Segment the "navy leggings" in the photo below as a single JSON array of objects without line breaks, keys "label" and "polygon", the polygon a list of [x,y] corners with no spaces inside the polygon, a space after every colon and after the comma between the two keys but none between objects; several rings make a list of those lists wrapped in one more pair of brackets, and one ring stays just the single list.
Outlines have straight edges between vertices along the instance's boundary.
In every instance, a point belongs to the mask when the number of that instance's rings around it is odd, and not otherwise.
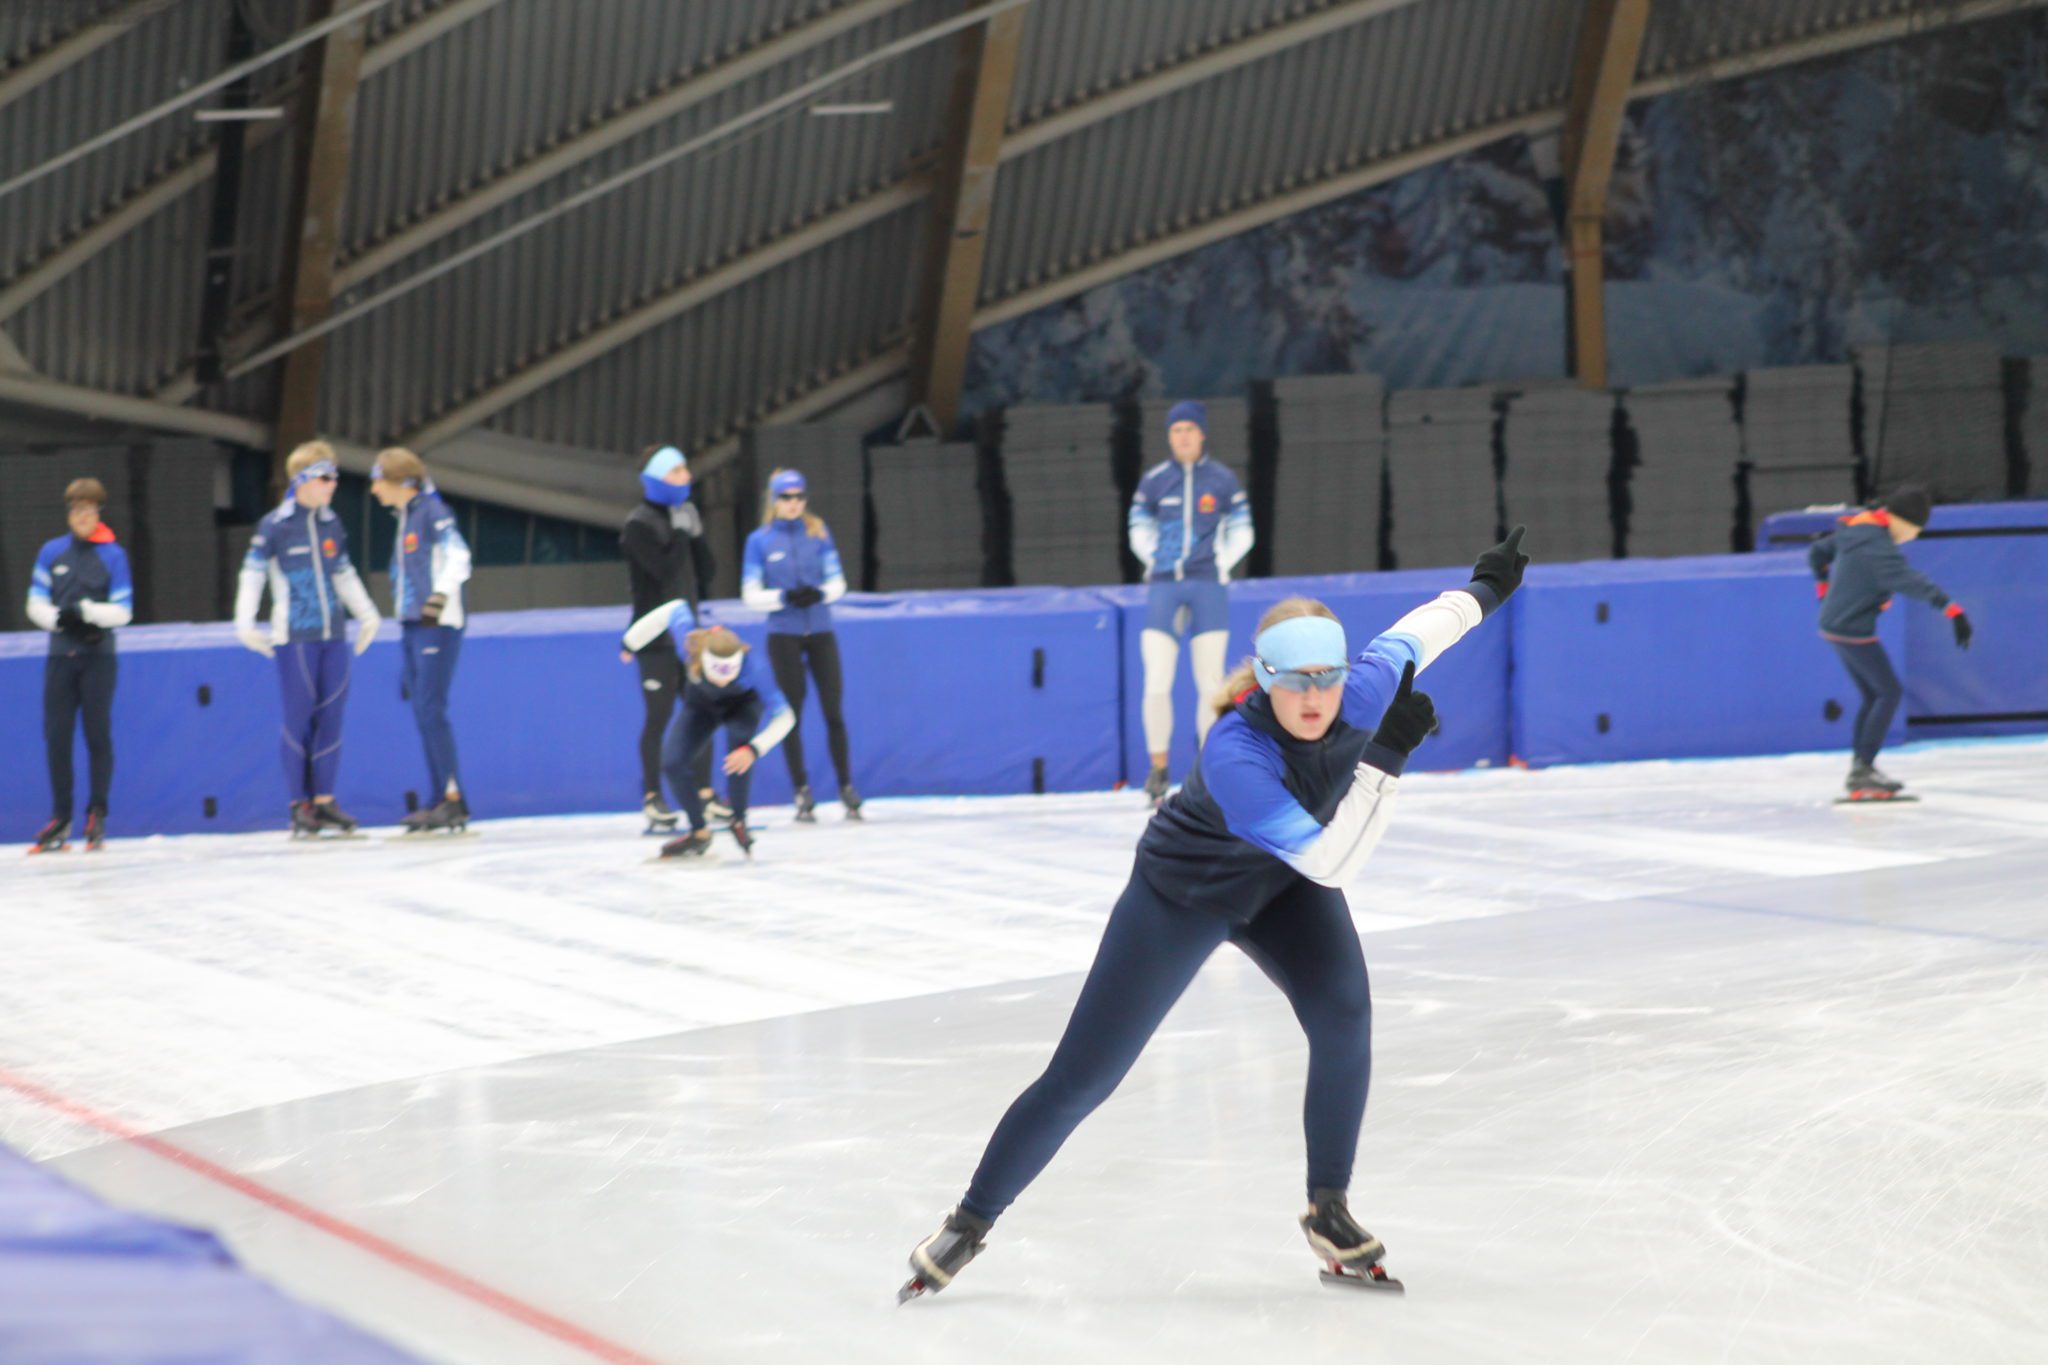
[{"label": "navy leggings", "polygon": [[1831,641],[1864,699],[1854,729],[1854,763],[1859,766],[1872,766],[1883,744],[1902,694],[1902,686],[1882,644],[1877,642],[1857,642]]},{"label": "navy leggings", "polygon": [[998,1125],[961,1204],[969,1213],[994,1221],[1044,1168],[1075,1128],[1116,1089],[1146,1044],[1211,953],[1226,940],[1236,943],[1282,989],[1309,1041],[1309,1061],[1304,1111],[1309,1189],[1348,1187],[1370,1079],[1371,1013],[1369,982],[1360,944],[1342,892],[1301,879],[1270,902],[1249,925],[1235,928],[1216,915],[1169,903],[1135,871],[1109,921],[1069,1023],[1045,1072],[1017,1098]]}]

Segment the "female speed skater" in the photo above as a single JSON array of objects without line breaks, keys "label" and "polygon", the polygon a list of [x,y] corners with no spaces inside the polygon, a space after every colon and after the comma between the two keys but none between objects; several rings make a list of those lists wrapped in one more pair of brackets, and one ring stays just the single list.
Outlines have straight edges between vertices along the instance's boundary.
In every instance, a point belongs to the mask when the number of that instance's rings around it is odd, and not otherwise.
[{"label": "female speed skater", "polygon": [[1379,1265],[1385,1248],[1348,1213],[1347,1194],[1370,1079],[1371,1006],[1367,970],[1342,887],[1356,878],[1385,829],[1405,759],[1436,725],[1433,703],[1413,688],[1414,676],[1512,596],[1528,562],[1521,526],[1476,561],[1471,582],[1408,613],[1354,656],[1328,607],[1303,597],[1280,602],[1261,620],[1252,656],[1212,702],[1221,714],[1184,786],[1152,816],[1061,1041],[1044,1073],[1018,1097],[998,1124],[962,1200],[910,1255],[911,1277],[898,1299],[944,1288],[981,1249],[992,1225],[1047,1164],[1079,1123],[1112,1093],[1208,956],[1226,940],[1239,946],[1286,995],[1310,1042],[1305,1117],[1308,1205],[1299,1222],[1329,1281],[1399,1290]]}]

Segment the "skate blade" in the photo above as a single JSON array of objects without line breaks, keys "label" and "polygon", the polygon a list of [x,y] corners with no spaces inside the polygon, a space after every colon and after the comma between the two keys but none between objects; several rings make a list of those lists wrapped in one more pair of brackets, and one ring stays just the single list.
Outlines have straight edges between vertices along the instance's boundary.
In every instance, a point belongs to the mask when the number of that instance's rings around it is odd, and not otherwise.
[{"label": "skate blade", "polygon": [[479,838],[482,832],[462,828],[442,830],[409,830],[393,836],[386,837],[383,842],[394,844],[421,846],[451,840],[467,840]]},{"label": "skate blade", "polygon": [[27,856],[35,856],[52,853],[61,853],[69,850],[69,842],[52,847],[30,846],[27,850]]},{"label": "skate blade", "polygon": [[1836,798],[1833,804],[1842,805],[1869,806],[1917,803],[1920,798],[1913,795],[1849,795]]},{"label": "skate blade", "polygon": [[897,1302],[899,1306],[914,1298],[922,1296],[929,1292],[933,1292],[927,1282],[920,1277],[914,1277],[899,1289],[897,1296]]},{"label": "skate blade", "polygon": [[1323,1284],[1368,1291],[1405,1295],[1405,1287],[1401,1281],[1390,1276],[1377,1264],[1368,1267],[1364,1272],[1338,1267],[1333,1263],[1319,1274]]}]

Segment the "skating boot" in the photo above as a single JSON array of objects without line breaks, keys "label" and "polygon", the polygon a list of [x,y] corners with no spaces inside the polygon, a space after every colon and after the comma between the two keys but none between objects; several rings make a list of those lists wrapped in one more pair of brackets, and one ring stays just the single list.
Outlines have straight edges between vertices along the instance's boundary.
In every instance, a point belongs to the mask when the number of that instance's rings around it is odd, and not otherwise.
[{"label": "skating boot", "polygon": [[1349,1212],[1344,1191],[1318,1187],[1308,1210],[1298,1219],[1312,1250],[1326,1265],[1321,1277],[1325,1283],[1402,1293],[1402,1283],[1388,1276],[1379,1263],[1386,1253],[1381,1241],[1358,1225]]},{"label": "skating boot", "polygon": [[680,813],[667,805],[658,794],[646,798],[643,807],[643,816],[647,822],[646,834],[673,832],[679,822]]},{"label": "skating boot", "polygon": [[807,783],[797,788],[794,795],[795,814],[794,821],[802,823],[815,823],[815,803],[811,789]]},{"label": "skating boot", "polygon": [[88,806],[84,832],[86,852],[99,851],[103,846],[105,835],[105,815],[103,810],[96,806]]},{"label": "skating boot", "polygon": [[946,1218],[938,1230],[915,1248],[908,1259],[913,1276],[898,1292],[899,1304],[927,1292],[935,1293],[947,1287],[962,1268],[985,1248],[984,1237],[992,1224],[957,1207]]},{"label": "skating boot", "polygon": [[31,855],[59,851],[66,848],[72,821],[67,817],[53,817],[40,829],[32,846],[28,851]]},{"label": "skating boot", "polygon": [[464,799],[457,795],[445,798],[435,806],[407,818],[408,832],[460,831],[465,829],[469,816],[469,810]]},{"label": "skating boot", "polygon": [[291,815],[289,831],[292,838],[316,838],[320,835],[321,825],[313,809],[313,802],[295,799],[291,805]]},{"label": "skating boot", "polygon": [[706,819],[711,822],[719,824],[729,823],[733,818],[734,813],[730,805],[718,797],[715,792],[707,789],[702,794]]},{"label": "skating boot", "polygon": [[357,830],[358,822],[344,811],[332,800],[313,802],[312,814],[319,828],[324,831],[330,830],[341,836],[351,835]]},{"label": "skating boot", "polygon": [[843,784],[840,789],[840,794],[845,813],[845,818],[852,821],[861,821],[865,818],[861,813],[862,799],[857,791],[849,784]]},{"label": "skating boot", "polygon": [[753,846],[756,842],[747,827],[744,818],[736,817],[729,822],[727,828],[747,858],[751,860]]},{"label": "skating boot", "polygon": [[1152,768],[1144,784],[1144,791],[1155,809],[1162,804],[1167,794],[1169,785],[1168,768],[1162,765]]},{"label": "skating boot", "polygon": [[663,860],[684,859],[703,860],[710,851],[711,839],[707,830],[701,839],[695,832],[664,842],[659,855]]},{"label": "skating boot", "polygon": [[1877,790],[1895,793],[1902,790],[1906,785],[1872,766],[1858,766],[1851,769],[1846,784],[1851,793],[1861,790]]}]

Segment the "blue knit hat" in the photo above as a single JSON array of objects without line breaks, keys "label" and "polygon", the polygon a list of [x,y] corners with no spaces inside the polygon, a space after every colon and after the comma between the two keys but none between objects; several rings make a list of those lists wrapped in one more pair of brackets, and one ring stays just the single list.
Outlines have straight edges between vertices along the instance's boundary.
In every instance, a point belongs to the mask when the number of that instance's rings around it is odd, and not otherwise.
[{"label": "blue knit hat", "polygon": [[643,468],[640,477],[646,497],[657,504],[673,507],[679,506],[689,498],[690,484],[679,485],[668,483],[666,476],[677,468],[687,468],[687,459],[677,447],[664,445],[652,453]]},{"label": "blue knit hat", "polygon": [[1207,433],[1207,412],[1205,404],[1197,400],[1183,400],[1172,405],[1167,412],[1166,423],[1169,432],[1174,425],[1183,421],[1192,422],[1203,431],[1205,438]]}]

